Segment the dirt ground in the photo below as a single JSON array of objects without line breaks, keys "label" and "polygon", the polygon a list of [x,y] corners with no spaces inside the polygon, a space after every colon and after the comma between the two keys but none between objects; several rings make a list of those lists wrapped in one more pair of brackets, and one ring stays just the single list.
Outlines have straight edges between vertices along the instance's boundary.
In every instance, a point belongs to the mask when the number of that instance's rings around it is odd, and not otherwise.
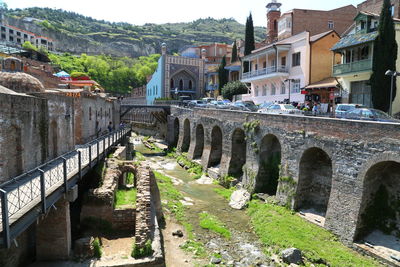
[{"label": "dirt ground", "polygon": [[[182,226],[169,219],[166,219],[166,224],[165,229],[162,229],[162,233],[164,241],[165,261],[167,267],[191,267],[195,266],[195,263],[201,264],[207,264],[197,259],[193,259],[190,255],[186,254],[179,246],[185,243],[186,239],[186,234]],[[181,230],[184,234],[184,236],[180,238],[172,235],[172,231],[173,232],[177,230]]]}]

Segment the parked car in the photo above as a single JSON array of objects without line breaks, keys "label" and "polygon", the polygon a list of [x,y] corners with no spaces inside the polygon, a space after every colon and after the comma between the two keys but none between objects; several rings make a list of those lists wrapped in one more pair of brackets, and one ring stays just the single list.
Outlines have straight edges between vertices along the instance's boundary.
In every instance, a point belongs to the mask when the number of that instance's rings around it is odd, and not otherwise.
[{"label": "parked car", "polygon": [[247,111],[253,112],[257,112],[258,108],[254,103],[245,101],[237,101],[233,104],[233,108],[232,109]]},{"label": "parked car", "polygon": [[212,108],[223,109],[229,109],[230,107],[230,105],[226,103],[222,100],[217,100],[219,101],[210,101],[212,102],[208,103],[208,107]]},{"label": "parked car", "polygon": [[344,118],[346,119],[361,120],[372,121],[389,122],[400,123],[400,120],[398,120],[390,116],[386,113],[380,110],[369,108],[357,108],[344,114]]},{"label": "parked car", "polygon": [[357,108],[364,108],[366,107],[360,104],[338,104],[335,110],[335,114],[336,118],[342,118],[345,113],[353,110]]},{"label": "parked car", "polygon": [[268,108],[261,109],[258,111],[259,113],[274,114],[302,114],[302,111],[299,110],[292,105],[290,104],[273,104],[267,107]]},{"label": "parked car", "polygon": [[259,110],[268,108],[270,105],[275,104],[272,102],[267,102],[263,103],[258,106]]},{"label": "parked car", "polygon": [[203,98],[201,100],[208,103],[212,101],[215,101],[215,98],[207,97]]},{"label": "parked car", "polygon": [[197,107],[203,108],[207,107],[207,103],[205,101],[201,100],[191,100],[190,102],[189,100],[188,107],[192,108],[195,107]]}]

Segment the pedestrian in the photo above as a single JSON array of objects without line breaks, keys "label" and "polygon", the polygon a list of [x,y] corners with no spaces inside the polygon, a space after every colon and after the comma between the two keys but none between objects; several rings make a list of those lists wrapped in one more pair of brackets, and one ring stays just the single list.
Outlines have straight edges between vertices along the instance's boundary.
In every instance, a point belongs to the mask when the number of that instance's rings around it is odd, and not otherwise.
[{"label": "pedestrian", "polygon": [[318,104],[319,103],[315,102],[312,110],[313,111],[313,115],[316,116],[318,114],[319,108]]},{"label": "pedestrian", "polygon": [[111,133],[113,129],[113,126],[111,121],[110,121],[108,126],[108,130],[110,134]]}]

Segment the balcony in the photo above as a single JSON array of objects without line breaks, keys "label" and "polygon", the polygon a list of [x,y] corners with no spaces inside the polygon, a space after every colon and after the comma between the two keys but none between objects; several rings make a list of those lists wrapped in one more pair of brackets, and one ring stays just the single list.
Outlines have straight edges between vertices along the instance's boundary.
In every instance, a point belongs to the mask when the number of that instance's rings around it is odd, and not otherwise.
[{"label": "balcony", "polygon": [[344,64],[334,65],[333,68],[333,76],[335,76],[335,77],[349,74],[354,73],[361,72],[372,71],[372,59],[365,59],[367,60],[362,60]]},{"label": "balcony", "polygon": [[249,82],[249,81],[278,76],[282,75],[286,75],[290,72],[287,66],[278,66],[278,68],[275,66],[265,68],[251,71],[252,72],[243,73],[242,78],[242,80],[247,80],[244,82]]}]

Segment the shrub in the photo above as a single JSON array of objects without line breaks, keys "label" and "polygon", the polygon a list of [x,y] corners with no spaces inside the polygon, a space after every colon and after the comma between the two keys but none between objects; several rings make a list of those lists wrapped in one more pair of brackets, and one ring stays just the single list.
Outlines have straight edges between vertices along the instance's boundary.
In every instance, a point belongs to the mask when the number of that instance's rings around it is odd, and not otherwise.
[{"label": "shrub", "polygon": [[139,248],[134,242],[132,251],[131,256],[136,259],[146,257],[152,256],[153,252],[152,247],[152,243],[150,239],[148,240],[147,240],[144,246],[145,247]]},{"label": "shrub", "polygon": [[96,237],[92,243],[93,248],[94,252],[94,256],[99,259],[101,258],[102,254],[102,249],[101,244],[99,238]]}]

